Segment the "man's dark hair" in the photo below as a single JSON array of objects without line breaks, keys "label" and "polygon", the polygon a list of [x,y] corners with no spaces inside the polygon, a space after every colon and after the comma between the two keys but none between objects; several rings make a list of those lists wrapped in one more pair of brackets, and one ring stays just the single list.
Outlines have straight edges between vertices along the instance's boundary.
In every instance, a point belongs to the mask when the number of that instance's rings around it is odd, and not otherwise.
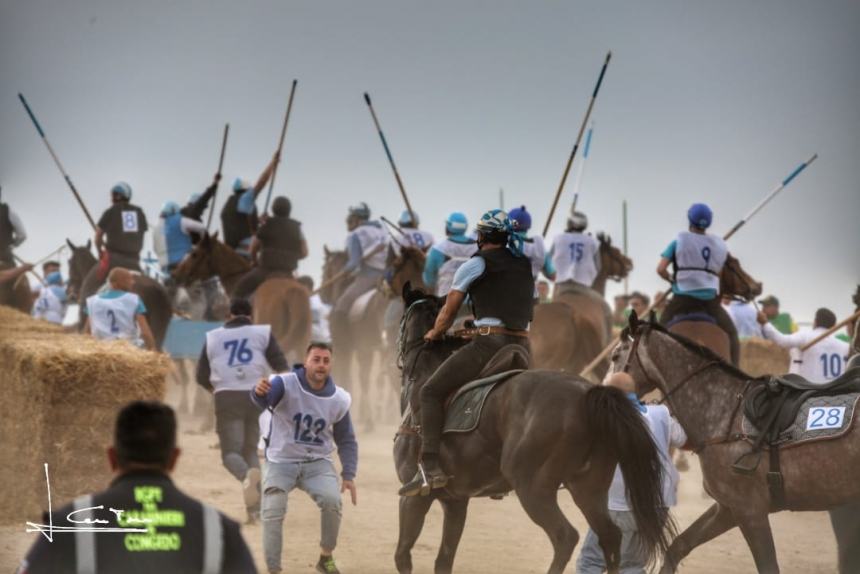
[{"label": "man's dark hair", "polygon": [[650,304],[650,297],[642,292],[635,291],[629,295],[629,299],[631,300],[635,298],[638,298],[643,301],[646,306]]},{"label": "man's dark hair", "polygon": [[298,278],[297,281],[302,285],[312,292],[314,289],[314,282],[312,277],[306,275]]},{"label": "man's dark hair", "polygon": [[252,314],[252,305],[247,299],[235,298],[231,300],[229,312],[234,316],[246,316],[250,317]]},{"label": "man's dark hair", "polygon": [[280,217],[289,217],[291,213],[291,203],[287,197],[283,196],[279,196],[274,199],[272,206],[273,215]]},{"label": "man's dark hair", "polygon": [[59,262],[54,260],[50,260],[43,263],[42,268],[44,270],[52,266],[60,267],[61,266]]},{"label": "man's dark hair", "polygon": [[331,353],[333,353],[333,347],[330,343],[322,341],[311,341],[306,350],[306,355],[312,351],[310,350],[317,349],[327,350]]},{"label": "man's dark hair", "polygon": [[827,329],[833,327],[836,323],[836,316],[832,311],[826,308],[819,308],[816,312],[814,320],[815,326]]},{"label": "man's dark hair", "polygon": [[487,243],[500,245],[504,245],[508,242],[509,236],[507,232],[493,230],[495,231],[478,231],[479,241],[481,243]]},{"label": "man's dark hair", "polygon": [[167,467],[176,444],[176,418],[172,408],[160,402],[154,401],[134,401],[125,406],[118,415],[115,428],[114,445],[119,465],[123,467],[133,463],[149,464]]}]

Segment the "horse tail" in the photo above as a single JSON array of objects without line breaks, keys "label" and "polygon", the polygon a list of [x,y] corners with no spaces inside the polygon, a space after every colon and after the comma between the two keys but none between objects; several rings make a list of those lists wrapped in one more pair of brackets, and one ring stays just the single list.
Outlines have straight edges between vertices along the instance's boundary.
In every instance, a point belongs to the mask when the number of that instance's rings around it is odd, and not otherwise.
[{"label": "horse tail", "polygon": [[624,480],[627,494],[637,527],[640,543],[649,564],[653,564],[658,554],[666,552],[676,530],[662,497],[662,480],[663,468],[661,458],[646,422],[630,401],[619,389],[603,386],[594,386],[587,391],[585,399],[590,431],[596,438],[596,448],[603,448],[616,455]]}]

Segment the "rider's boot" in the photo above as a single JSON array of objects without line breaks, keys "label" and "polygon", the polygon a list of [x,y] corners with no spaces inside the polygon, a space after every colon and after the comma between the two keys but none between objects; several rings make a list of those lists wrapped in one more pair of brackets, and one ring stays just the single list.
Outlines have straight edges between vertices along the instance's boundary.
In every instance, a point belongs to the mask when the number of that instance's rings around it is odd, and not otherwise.
[{"label": "rider's boot", "polygon": [[402,496],[414,496],[418,495],[425,496],[429,495],[432,490],[442,488],[446,486],[450,478],[441,468],[438,463],[438,455],[433,455],[425,454],[422,461],[418,465],[418,469],[416,474],[412,480],[402,486],[397,493]]}]

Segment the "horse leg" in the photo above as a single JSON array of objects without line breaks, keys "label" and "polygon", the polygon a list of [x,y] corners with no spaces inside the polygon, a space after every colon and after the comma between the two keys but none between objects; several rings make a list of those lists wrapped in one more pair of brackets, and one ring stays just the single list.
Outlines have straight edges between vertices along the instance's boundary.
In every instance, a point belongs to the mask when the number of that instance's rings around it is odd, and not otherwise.
[{"label": "horse leg", "polygon": [[452,572],[454,558],[464,529],[467,513],[469,499],[446,499],[440,500],[444,514],[442,540],[435,563],[435,574],[448,574]]},{"label": "horse leg", "polygon": [[682,560],[695,548],[719,536],[737,525],[737,521],[729,509],[719,503],[715,503],[671,543],[664,560],[659,574],[673,574]]},{"label": "horse leg", "polygon": [[359,378],[359,383],[361,387],[361,395],[362,399],[360,407],[360,417],[367,432],[372,432],[374,426],[373,405],[371,401],[371,395],[370,388],[372,384],[372,374],[375,352],[371,349],[366,349],[358,354]]},{"label": "horse leg", "polygon": [[395,564],[399,574],[412,574],[412,562],[411,551],[423,528],[426,515],[433,501],[433,497],[425,496],[416,497],[401,497],[399,505],[399,535],[395,555]]},{"label": "horse leg", "polygon": [[[621,562],[621,543],[622,535],[620,529],[612,522],[608,510],[608,503],[606,489],[600,490],[600,485],[586,482],[587,476],[575,482],[571,482],[564,484],[572,496],[576,505],[582,512],[589,526],[596,536],[603,551],[604,565],[609,574],[617,573]],[[579,560],[584,560],[581,552]],[[598,495],[594,493],[603,493]]]},{"label": "horse leg", "polygon": [[759,574],[779,574],[779,569],[775,547],[767,512],[761,513],[736,515],[735,517],[751,551]]},{"label": "horse leg", "polygon": [[545,531],[553,546],[554,552],[553,560],[547,574],[561,574],[568,563],[579,538],[578,533],[566,518],[558,506],[557,493],[559,480],[542,480],[536,479],[516,487],[516,492],[521,504],[531,519]]}]

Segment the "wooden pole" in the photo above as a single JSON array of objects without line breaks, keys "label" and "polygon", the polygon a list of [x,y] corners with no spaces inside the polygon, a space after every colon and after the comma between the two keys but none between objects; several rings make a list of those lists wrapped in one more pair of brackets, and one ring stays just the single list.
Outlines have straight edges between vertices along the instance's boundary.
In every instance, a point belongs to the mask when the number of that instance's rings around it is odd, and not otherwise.
[{"label": "wooden pole", "polygon": [[[217,173],[219,181],[221,176],[229,131],[229,122],[225,126],[223,136],[220,156]],[[216,206],[215,198],[217,194],[217,185],[211,200],[211,205],[207,222],[206,230],[209,231],[212,221],[213,215],[216,209],[215,204]]]},{"label": "wooden pole", "polygon": [[824,332],[802,347],[800,349],[801,352],[805,352],[819,342],[828,337],[842,328],[860,318],[860,308],[857,311],[828,329]]},{"label": "wooden pole", "polygon": [[277,171],[279,165],[285,137],[292,107],[297,84],[297,79],[294,79],[291,88],[284,120],[277,150],[277,154],[278,160],[273,168],[273,170],[269,182],[269,187],[263,211],[264,214],[268,212],[268,208],[270,203]]},{"label": "wooden pole", "polygon": [[584,131],[589,119],[612,54],[611,51],[607,53],[605,60],[582,122],[574,145],[566,165],[542,233],[542,237],[546,238],[551,222],[571,168],[582,138]]}]

